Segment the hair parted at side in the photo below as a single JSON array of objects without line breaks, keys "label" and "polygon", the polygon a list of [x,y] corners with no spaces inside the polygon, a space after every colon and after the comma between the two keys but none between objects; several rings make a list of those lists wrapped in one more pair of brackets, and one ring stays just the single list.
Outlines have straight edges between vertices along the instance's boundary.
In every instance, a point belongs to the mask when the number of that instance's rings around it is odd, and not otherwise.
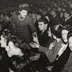
[{"label": "hair parted at side", "polygon": [[44,24],[49,24],[49,22],[46,18],[42,17],[37,21],[40,22],[44,22]]}]

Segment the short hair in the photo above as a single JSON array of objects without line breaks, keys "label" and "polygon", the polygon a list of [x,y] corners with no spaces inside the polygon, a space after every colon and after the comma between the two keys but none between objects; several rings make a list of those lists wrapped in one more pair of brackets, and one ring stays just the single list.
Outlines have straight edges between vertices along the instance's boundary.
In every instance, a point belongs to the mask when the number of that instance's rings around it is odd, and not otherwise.
[{"label": "short hair", "polygon": [[52,35],[53,33],[57,38],[61,38],[61,34],[60,31],[54,31],[56,30],[52,31]]},{"label": "short hair", "polygon": [[24,10],[29,11],[30,7],[29,9],[29,4],[22,4],[20,5],[19,6],[19,11],[20,11]]},{"label": "short hair", "polygon": [[27,7],[20,7],[19,10],[20,11],[24,10],[29,11],[29,8]]},{"label": "short hair", "polygon": [[61,34],[63,30],[71,31],[70,30],[70,28],[66,25],[64,26],[60,26],[60,29],[59,29],[61,32]]},{"label": "short hair", "polygon": [[44,24],[49,24],[49,22],[46,18],[42,17],[37,21],[40,22],[44,22]]}]

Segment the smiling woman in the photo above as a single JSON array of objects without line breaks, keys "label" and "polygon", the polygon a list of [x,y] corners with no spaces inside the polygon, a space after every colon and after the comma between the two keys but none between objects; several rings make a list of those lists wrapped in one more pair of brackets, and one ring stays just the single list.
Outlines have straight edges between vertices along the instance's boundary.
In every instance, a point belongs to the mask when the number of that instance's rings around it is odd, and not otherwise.
[{"label": "smiling woman", "polygon": [[31,37],[32,33],[36,32],[36,30],[32,19],[29,15],[28,13],[29,11],[28,12],[29,8],[27,7],[20,6],[19,9],[18,13],[19,12],[18,16],[16,13],[13,17],[13,21],[12,21],[14,25],[13,27],[14,31],[16,34],[17,35],[21,37],[28,43],[32,40],[32,35]]},{"label": "smiling woman", "polygon": [[27,14],[27,11],[25,10],[21,10],[23,11],[19,11],[20,15],[18,15],[19,20],[22,20],[20,21],[24,20]]}]

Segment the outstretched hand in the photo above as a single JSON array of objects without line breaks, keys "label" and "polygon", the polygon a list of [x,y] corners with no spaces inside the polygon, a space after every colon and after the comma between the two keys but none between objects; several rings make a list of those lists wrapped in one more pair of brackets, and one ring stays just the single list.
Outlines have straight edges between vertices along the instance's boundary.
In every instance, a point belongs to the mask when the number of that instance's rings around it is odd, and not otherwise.
[{"label": "outstretched hand", "polygon": [[33,41],[34,42],[38,44],[39,44],[38,37],[36,32],[35,31],[32,35]]},{"label": "outstretched hand", "polygon": [[39,44],[32,42],[29,44],[32,48],[39,48]]}]

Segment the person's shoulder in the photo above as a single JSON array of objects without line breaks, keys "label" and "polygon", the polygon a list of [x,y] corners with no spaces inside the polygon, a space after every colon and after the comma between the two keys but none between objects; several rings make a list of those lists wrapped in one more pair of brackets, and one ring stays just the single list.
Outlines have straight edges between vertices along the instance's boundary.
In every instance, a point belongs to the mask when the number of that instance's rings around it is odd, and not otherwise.
[{"label": "person's shoulder", "polygon": [[31,21],[32,21],[32,16],[31,15],[27,15],[26,18],[27,19]]}]

